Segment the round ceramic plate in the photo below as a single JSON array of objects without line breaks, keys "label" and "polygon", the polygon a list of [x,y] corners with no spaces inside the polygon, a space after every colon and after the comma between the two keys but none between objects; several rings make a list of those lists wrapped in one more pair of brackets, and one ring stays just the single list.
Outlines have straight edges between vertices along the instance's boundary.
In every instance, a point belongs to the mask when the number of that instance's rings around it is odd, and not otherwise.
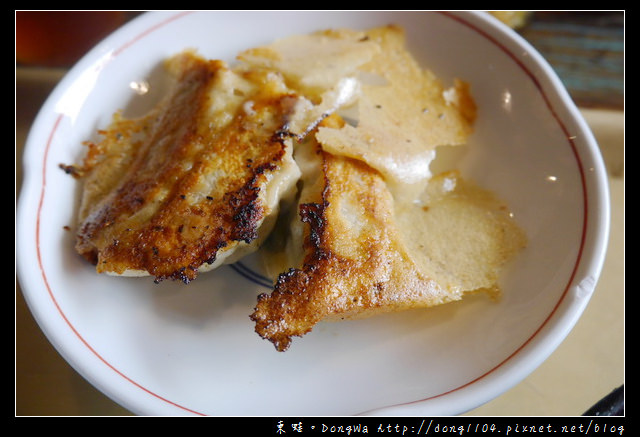
[{"label": "round ceramic plate", "polygon": [[[542,58],[514,32],[481,12],[159,12],[141,15],[99,44],[68,73],[46,102],[34,124],[24,151],[24,180],[18,208],[17,256],[19,280],[29,306],[48,339],[78,372],[116,402],[138,415],[331,415],[382,414],[456,415],[473,408],[508,390],[537,367],[567,335],[589,301],[603,261],[609,223],[606,174],[593,137],[560,82]],[[447,84],[457,77],[469,82],[479,109],[476,129],[458,165],[465,175],[507,200],[530,242],[501,278],[504,296],[498,303],[480,296],[435,308],[338,323],[322,323],[283,354],[258,337],[249,318],[258,294],[269,290],[254,256],[203,275],[189,285],[172,282],[155,283],[149,278],[117,278],[100,275],[74,252],[74,218],[79,196],[78,183],[58,166],[80,161],[84,152],[83,141],[92,139],[118,109],[135,116],[151,106],[162,93],[162,60],[186,48],[194,48],[206,57],[232,61],[236,52],[289,35],[336,27],[365,28],[391,23],[405,27],[411,52]]]}]

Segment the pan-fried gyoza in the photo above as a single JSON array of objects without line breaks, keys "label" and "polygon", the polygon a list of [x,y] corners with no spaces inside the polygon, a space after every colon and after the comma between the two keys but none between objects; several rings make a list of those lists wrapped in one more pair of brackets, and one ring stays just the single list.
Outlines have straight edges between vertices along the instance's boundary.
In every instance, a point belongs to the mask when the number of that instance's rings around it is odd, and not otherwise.
[{"label": "pan-fried gyoza", "polygon": [[[380,313],[433,306],[461,299],[467,293],[482,291],[499,296],[498,279],[502,268],[527,242],[504,204],[454,171],[432,174],[431,164],[439,147],[464,145],[472,132],[477,110],[468,83],[457,79],[446,88],[432,72],[421,67],[406,48],[404,31],[394,25],[359,31],[336,28],[287,38],[239,53],[234,64],[205,59],[191,51],[180,52],[166,63],[176,82],[167,97],[146,116],[128,120],[117,113],[98,141],[89,142],[87,156],[81,165],[65,167],[84,182],[75,250],[96,265],[97,272],[115,275],[151,275],[157,280],[174,279],[189,283],[201,273],[236,260],[278,236],[279,256],[270,256],[274,288],[260,295],[251,317],[258,335],[272,342],[278,351],[286,351],[294,337],[306,334],[322,321],[368,317]],[[281,212],[283,202],[295,205],[288,215]]]}]

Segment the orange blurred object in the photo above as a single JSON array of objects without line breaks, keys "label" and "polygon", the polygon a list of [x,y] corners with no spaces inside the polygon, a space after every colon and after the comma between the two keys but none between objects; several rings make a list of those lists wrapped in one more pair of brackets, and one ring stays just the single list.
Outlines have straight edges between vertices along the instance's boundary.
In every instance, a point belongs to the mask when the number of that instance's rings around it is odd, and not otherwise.
[{"label": "orange blurred object", "polygon": [[67,67],[73,64],[104,37],[124,23],[128,17],[125,11],[16,11],[15,19],[16,39],[16,65],[55,67]]}]

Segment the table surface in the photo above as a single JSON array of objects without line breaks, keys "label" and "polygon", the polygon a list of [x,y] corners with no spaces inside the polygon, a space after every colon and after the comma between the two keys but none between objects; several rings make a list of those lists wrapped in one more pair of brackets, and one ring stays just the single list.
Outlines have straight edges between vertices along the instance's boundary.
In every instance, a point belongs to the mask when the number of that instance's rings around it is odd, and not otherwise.
[{"label": "table surface", "polygon": [[[601,277],[590,303],[583,315],[566,339],[548,359],[523,381],[501,396],[469,412],[464,416],[579,416],[599,400],[624,383],[624,148],[623,13],[617,13],[537,13],[531,15],[526,25],[518,31],[540,51],[554,67],[577,103],[599,142],[609,173],[611,201],[611,232],[609,245]],[[50,344],[32,317],[16,279],[15,374],[15,416],[130,416],[129,412],[98,391],[71,368]],[[16,67],[16,197],[20,189],[22,148],[34,117],[51,90],[65,73],[64,69],[42,69]]]}]

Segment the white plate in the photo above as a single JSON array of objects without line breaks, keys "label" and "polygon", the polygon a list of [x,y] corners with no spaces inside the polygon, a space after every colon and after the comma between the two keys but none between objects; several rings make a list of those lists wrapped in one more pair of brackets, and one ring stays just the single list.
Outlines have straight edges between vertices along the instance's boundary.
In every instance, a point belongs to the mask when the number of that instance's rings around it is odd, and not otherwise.
[{"label": "white plate", "polygon": [[[29,306],[48,339],[79,373],[116,402],[138,415],[454,415],[470,410],[511,388],[544,361],[565,337],[586,307],[601,269],[608,234],[609,218],[607,180],[595,140],[557,77],[535,51],[514,32],[481,12],[160,12],[141,15],[99,44],[68,73],[46,102],[34,124],[24,151],[24,179],[18,207],[17,254],[19,280]],[[75,163],[83,156],[82,142],[95,137],[96,130],[106,125],[116,110],[138,113],[149,107],[162,89],[161,61],[190,46],[204,56],[231,61],[238,51],[284,36],[330,27],[365,28],[389,23],[401,24],[407,31],[410,48],[420,61],[448,83],[456,76],[470,82],[480,115],[468,152],[459,164],[463,172],[506,199],[531,242],[501,279],[506,296],[498,304],[478,296],[433,309],[388,315],[360,321],[321,324],[282,354],[256,335],[249,319],[257,294],[267,291],[253,258],[201,276],[189,285],[171,282],[156,284],[149,278],[116,278],[96,275],[94,268],[74,253],[73,226],[79,191],[76,181],[58,168],[59,163]],[[149,82],[150,92],[140,97],[130,84]]]}]

